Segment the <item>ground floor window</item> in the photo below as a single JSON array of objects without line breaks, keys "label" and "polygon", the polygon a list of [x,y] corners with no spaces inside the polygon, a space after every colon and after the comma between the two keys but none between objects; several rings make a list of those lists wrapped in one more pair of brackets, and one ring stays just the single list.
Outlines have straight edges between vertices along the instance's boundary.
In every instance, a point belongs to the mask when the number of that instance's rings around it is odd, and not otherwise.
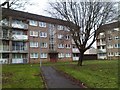
[{"label": "ground floor window", "polygon": [[30,58],[38,58],[38,53],[31,53],[30,56]]},{"label": "ground floor window", "polygon": [[47,58],[47,53],[41,53],[40,56],[40,58]]}]

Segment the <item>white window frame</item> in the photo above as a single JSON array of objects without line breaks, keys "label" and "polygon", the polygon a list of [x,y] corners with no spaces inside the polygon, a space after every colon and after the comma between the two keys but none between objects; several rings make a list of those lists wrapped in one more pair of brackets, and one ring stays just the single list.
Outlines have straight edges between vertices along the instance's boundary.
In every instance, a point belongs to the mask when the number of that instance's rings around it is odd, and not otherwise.
[{"label": "white window frame", "polygon": [[30,47],[32,47],[37,48],[38,46],[38,42],[30,42]]},{"label": "white window frame", "polygon": [[47,37],[47,33],[45,32],[40,32],[40,35],[38,36],[46,38]]},{"label": "white window frame", "polygon": [[38,31],[30,31],[30,36],[37,37],[38,37]]},{"label": "white window frame", "polygon": [[[115,44],[114,45],[115,48],[120,48],[120,43],[117,44]],[[118,46],[116,47],[115,45],[116,45]]]},{"label": "white window frame", "polygon": [[45,42],[40,42],[40,47],[43,48],[47,48],[47,43]]},{"label": "white window frame", "polygon": [[57,28],[59,30],[64,30],[64,26],[60,25],[58,25]]},{"label": "white window frame", "polygon": [[115,40],[119,40],[120,38],[119,36],[115,36]]},{"label": "white window frame", "polygon": [[59,53],[58,56],[58,58],[64,58],[64,53]]},{"label": "white window frame", "polygon": [[58,44],[58,48],[64,48],[64,44]]},{"label": "white window frame", "polygon": [[120,56],[120,52],[115,52],[115,56]]},{"label": "white window frame", "polygon": [[40,53],[40,58],[46,59],[47,57],[47,53]]},{"label": "white window frame", "polygon": [[30,58],[38,58],[38,53],[30,53]]},{"label": "white window frame", "polygon": [[29,20],[29,25],[34,26],[38,26],[38,25],[37,21],[33,20]]},{"label": "white window frame", "polygon": [[118,28],[114,28],[115,31],[120,31],[120,29]]},{"label": "white window frame", "polygon": [[64,36],[62,34],[58,34],[58,39],[63,39]]},{"label": "white window frame", "polygon": [[71,53],[66,53],[66,57],[71,57]]},{"label": "white window frame", "polygon": [[44,22],[39,22],[39,27],[46,27],[46,23]]},{"label": "white window frame", "polygon": [[71,48],[71,45],[69,44],[65,44],[66,48],[69,49]]}]

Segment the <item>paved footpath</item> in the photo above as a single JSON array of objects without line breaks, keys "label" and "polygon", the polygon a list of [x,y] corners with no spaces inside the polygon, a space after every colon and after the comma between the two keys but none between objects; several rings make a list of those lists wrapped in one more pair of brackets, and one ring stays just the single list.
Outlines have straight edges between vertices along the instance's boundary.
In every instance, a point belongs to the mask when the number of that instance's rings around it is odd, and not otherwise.
[{"label": "paved footpath", "polygon": [[46,81],[47,87],[50,88],[79,88],[81,87],[75,84],[75,83],[61,75],[60,73],[50,66],[42,66],[41,70],[42,68],[42,73]]}]

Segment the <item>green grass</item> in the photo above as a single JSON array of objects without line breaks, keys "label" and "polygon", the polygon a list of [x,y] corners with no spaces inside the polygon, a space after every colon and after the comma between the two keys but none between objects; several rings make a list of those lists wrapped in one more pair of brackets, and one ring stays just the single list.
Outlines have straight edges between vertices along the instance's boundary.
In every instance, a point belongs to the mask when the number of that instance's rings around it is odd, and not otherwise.
[{"label": "green grass", "polygon": [[40,75],[40,69],[38,64],[35,64],[31,66],[31,64],[27,64],[23,65],[22,64],[18,65],[2,65],[2,88],[44,88],[44,85],[42,79]]},{"label": "green grass", "polygon": [[110,60],[112,61],[104,60],[94,60],[92,61],[85,61],[84,60],[83,65],[82,67],[78,67],[77,64],[77,62],[74,62],[71,64],[62,65],[56,66],[57,68],[69,74],[75,78],[79,80],[85,84],[86,84],[87,87],[92,88],[118,88],[118,60]]}]

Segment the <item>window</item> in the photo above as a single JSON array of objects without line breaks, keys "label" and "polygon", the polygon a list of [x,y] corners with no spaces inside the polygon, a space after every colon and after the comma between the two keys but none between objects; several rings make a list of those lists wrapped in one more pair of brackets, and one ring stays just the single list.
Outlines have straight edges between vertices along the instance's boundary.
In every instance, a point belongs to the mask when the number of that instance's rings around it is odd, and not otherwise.
[{"label": "window", "polygon": [[40,32],[40,37],[47,37],[47,33],[45,32]]},{"label": "window", "polygon": [[109,56],[114,56],[114,53],[113,52],[109,52],[108,55]]},{"label": "window", "polygon": [[120,52],[115,52],[115,56],[120,56]]},{"label": "window", "polygon": [[64,44],[58,44],[58,48],[64,48]]},{"label": "window", "polygon": [[66,57],[71,57],[71,54],[70,53],[66,53]]},{"label": "window", "polygon": [[38,47],[38,42],[30,42],[30,47]]},{"label": "window", "polygon": [[116,36],[115,39],[115,40],[119,40],[120,38],[120,37]]},{"label": "window", "polygon": [[120,48],[120,44],[115,44],[114,47],[116,48]]},{"label": "window", "polygon": [[63,35],[59,34],[58,37],[58,39],[62,39],[63,37]]},{"label": "window", "polygon": [[115,31],[119,31],[119,28],[114,28]]},{"label": "window", "polygon": [[64,27],[65,32],[66,31],[71,31],[66,27]]},{"label": "window", "polygon": [[71,45],[69,44],[64,45],[67,47],[65,48],[71,48]]},{"label": "window", "polygon": [[58,25],[57,29],[59,30],[63,30],[63,26],[62,25]]},{"label": "window", "polygon": [[31,53],[30,56],[30,58],[38,58],[38,53]]},{"label": "window", "polygon": [[40,58],[47,58],[47,53],[41,53],[40,56]]},{"label": "window", "polygon": [[13,35],[23,35],[23,31],[13,31],[13,33],[12,31]]},{"label": "window", "polygon": [[33,26],[37,26],[37,21],[31,20],[29,20],[29,25]]},{"label": "window", "polygon": [[107,48],[113,48],[113,45],[108,45]]},{"label": "window", "polygon": [[37,37],[38,37],[38,32],[36,31],[30,31],[30,36]]},{"label": "window", "polygon": [[41,43],[40,44],[41,48],[47,48],[47,43],[43,42]]},{"label": "window", "polygon": [[39,22],[39,26],[42,27],[46,27],[46,23],[44,22]]},{"label": "window", "polygon": [[58,56],[60,58],[64,58],[64,53],[59,53]]},{"label": "window", "polygon": [[106,32],[109,34],[113,33],[109,30],[109,31]]},{"label": "window", "polygon": [[68,36],[67,34],[65,38],[67,39],[65,40],[67,40],[71,39],[70,38],[69,34]]}]

